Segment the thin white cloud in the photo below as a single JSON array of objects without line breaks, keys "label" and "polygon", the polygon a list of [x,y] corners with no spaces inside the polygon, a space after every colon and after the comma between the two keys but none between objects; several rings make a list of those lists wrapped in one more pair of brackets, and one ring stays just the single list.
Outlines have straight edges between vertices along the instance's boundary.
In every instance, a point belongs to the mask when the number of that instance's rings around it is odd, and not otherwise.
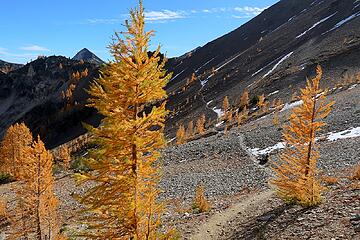
[{"label": "thin white cloud", "polygon": [[25,63],[32,59],[35,59],[40,55],[42,54],[38,53],[17,53],[9,52],[9,50],[5,48],[1,47],[0,48],[0,59],[11,62],[21,63]]},{"label": "thin white cloud", "polygon": [[232,15],[233,18],[241,19],[245,19],[253,17],[254,16],[246,15]]},{"label": "thin white cloud", "polygon": [[32,45],[28,46],[20,47],[21,50],[28,51],[50,51],[50,50],[44,47],[36,45]]},{"label": "thin white cloud", "polygon": [[151,22],[160,21],[164,22],[165,21],[179,19],[186,18],[187,13],[183,11],[176,11],[166,10],[163,10],[159,11],[153,11],[145,12],[145,20]]},{"label": "thin white cloud", "polygon": [[[182,11],[160,10],[162,11],[151,11],[145,12],[145,21],[148,22],[166,22],[170,20],[174,20],[179,19],[186,18],[189,13]],[[124,20],[129,18],[129,14],[122,14],[122,18],[108,18],[110,19],[104,18],[106,19],[100,18],[94,18],[88,19],[82,24],[94,24],[92,25],[100,24],[104,24],[108,25],[113,24],[118,24],[123,23]],[[196,13],[191,11],[190,11],[190,13]]]},{"label": "thin white cloud", "polygon": [[[234,13],[231,17],[238,18],[251,18],[261,13],[261,12],[267,8],[257,7],[253,7],[246,6],[242,7],[229,7],[227,8],[223,7],[207,9],[194,9],[183,11],[185,10],[169,10],[149,11],[145,12],[145,20],[152,23],[157,22],[163,23],[166,22],[190,17],[193,15],[204,14],[213,14],[230,13]],[[111,18],[107,19],[97,18],[88,19],[82,24],[121,24],[124,20],[129,18],[129,14],[122,14],[122,17],[118,18]]]},{"label": "thin white cloud", "polygon": [[259,14],[264,11],[267,7],[263,8],[257,7],[250,7],[247,6],[243,7],[236,7],[233,9],[237,12],[238,12],[242,13],[246,15],[255,16]]}]

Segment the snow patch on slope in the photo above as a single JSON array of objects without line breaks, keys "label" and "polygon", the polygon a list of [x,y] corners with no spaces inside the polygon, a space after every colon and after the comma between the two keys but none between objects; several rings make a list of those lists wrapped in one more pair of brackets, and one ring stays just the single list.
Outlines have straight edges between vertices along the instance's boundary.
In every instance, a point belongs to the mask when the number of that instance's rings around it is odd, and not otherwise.
[{"label": "snow patch on slope", "polygon": [[353,89],[357,87],[357,84],[355,84],[351,86],[347,89],[349,90]]},{"label": "snow patch on slope", "polygon": [[354,10],[358,7],[360,6],[360,1],[358,0],[357,0],[353,3],[356,4],[353,8],[352,10]]},{"label": "snow patch on slope", "polygon": [[297,36],[296,37],[297,40],[299,38],[306,34],[320,24],[324,22],[336,14],[338,13],[336,12],[331,15],[323,19],[322,19],[314,24],[314,25],[302,33]]},{"label": "snow patch on slope", "polygon": [[216,73],[218,71],[230,63],[236,59],[241,55],[244,53],[242,51],[241,53],[235,56],[228,61],[226,62],[222,65],[216,69],[215,68]]},{"label": "snow patch on slope", "polygon": [[330,141],[335,141],[339,139],[344,139],[351,138],[360,137],[360,127],[356,127],[358,128],[353,128],[339,132],[335,133],[331,132],[327,138]]},{"label": "snow patch on slope", "polygon": [[359,16],[360,16],[360,12],[359,12],[357,13],[356,13],[350,16],[345,19],[344,19],[339,22],[331,29],[322,34],[322,35],[326,33],[330,32],[336,29],[350,21],[355,18]]},{"label": "snow patch on slope", "polygon": [[[327,134],[328,136],[326,139],[329,141],[336,141],[340,139],[343,139],[360,137],[360,127],[355,127],[357,128],[353,128],[338,132],[335,133],[331,132]],[[249,149],[252,154],[256,156],[268,154],[276,150],[283,149],[287,146],[285,142],[278,142],[278,143],[272,146],[262,149],[257,148]],[[319,140],[318,138],[315,140]]]},{"label": "snow patch on slope", "polygon": [[187,68],[183,70],[172,78],[170,81],[174,80],[175,79],[184,72]]},{"label": "snow patch on slope", "polygon": [[268,96],[271,96],[276,94],[279,93],[279,90],[276,90],[276,91],[269,93]]},{"label": "snow patch on slope", "polygon": [[208,61],[197,69],[195,71],[196,74],[199,70],[207,65],[215,59],[215,57],[213,58],[212,59]]},{"label": "snow patch on slope", "polygon": [[280,60],[279,62],[275,64],[273,68],[262,77],[264,78],[271,74],[279,65],[290,57],[293,53],[294,52],[290,52],[290,53],[286,55],[281,59]]},{"label": "snow patch on slope", "polygon": [[256,156],[268,154],[276,150],[283,149],[284,149],[286,145],[285,146],[285,142],[280,142],[278,143],[273,146],[272,146],[262,149],[257,148],[251,149],[250,150],[251,153]]},{"label": "snow patch on slope", "polygon": [[224,114],[224,113],[221,108],[213,107],[212,109],[218,116],[218,118],[222,117]]},{"label": "snow patch on slope", "polygon": [[205,79],[206,80],[200,81],[200,82],[203,88],[209,80],[210,78],[214,76],[214,74],[212,74]]},{"label": "snow patch on slope", "polygon": [[281,111],[280,109],[280,113],[281,112],[294,108],[303,104],[303,102],[304,101],[300,100],[295,102],[288,104],[290,103],[286,103]]}]

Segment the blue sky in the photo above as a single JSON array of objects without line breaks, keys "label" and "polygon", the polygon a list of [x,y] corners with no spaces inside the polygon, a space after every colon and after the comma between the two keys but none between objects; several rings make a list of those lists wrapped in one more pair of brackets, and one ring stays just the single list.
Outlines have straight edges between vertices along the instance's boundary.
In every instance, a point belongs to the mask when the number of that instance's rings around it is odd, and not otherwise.
[{"label": "blue sky", "polygon": [[[0,20],[0,59],[11,62],[24,63],[41,55],[60,55],[71,57],[82,48],[86,47],[106,61],[111,58],[106,48],[110,41],[114,31],[120,31],[124,29],[122,25],[127,16],[128,10],[137,4],[136,0],[21,0],[1,1]],[[277,2],[277,0],[143,0],[146,9],[147,27],[156,31],[156,35],[152,42],[153,47],[161,43],[163,53],[166,52],[168,57],[179,56],[220,36],[238,27],[258,14],[265,8]]]}]

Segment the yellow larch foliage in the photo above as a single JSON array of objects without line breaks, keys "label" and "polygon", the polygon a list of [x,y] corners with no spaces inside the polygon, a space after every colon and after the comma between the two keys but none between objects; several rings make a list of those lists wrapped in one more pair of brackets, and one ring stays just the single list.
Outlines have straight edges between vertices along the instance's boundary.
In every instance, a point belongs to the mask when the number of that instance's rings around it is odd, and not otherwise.
[{"label": "yellow larch foliage", "polygon": [[193,73],[190,80],[190,84],[196,81],[197,78],[196,77],[195,73]]},{"label": "yellow larch foliage", "polygon": [[205,196],[204,186],[202,185],[198,185],[196,188],[195,196],[193,202],[193,209],[201,213],[202,212],[206,212],[210,211],[211,207],[210,203],[208,201]]},{"label": "yellow larch foliage", "polygon": [[270,182],[276,186],[279,195],[286,200],[291,201],[295,201],[301,204],[309,206],[316,205],[321,202],[321,195],[322,187],[317,177],[317,161],[319,157],[319,151],[315,141],[316,133],[326,124],[321,120],[326,117],[330,112],[334,102],[325,103],[325,94],[318,96],[323,91],[318,87],[322,76],[322,70],[319,65],[316,70],[317,74],[313,79],[307,81],[306,87],[302,89],[300,98],[303,102],[303,104],[293,109],[290,118],[290,123],[284,126],[283,139],[286,144],[286,149],[279,155],[279,160],[274,162],[273,169],[275,173],[275,177]]},{"label": "yellow larch foliage", "polygon": [[89,72],[88,68],[85,69],[85,70],[81,72],[81,78],[87,77]]},{"label": "yellow larch foliage", "polygon": [[226,120],[228,115],[230,104],[229,105],[229,100],[227,96],[225,96],[223,100],[222,111],[223,109],[224,116],[224,120]]},{"label": "yellow larch foliage", "polygon": [[249,116],[249,111],[247,107],[245,106],[240,113],[238,111],[235,116],[235,118],[239,129],[243,124],[248,118]]},{"label": "yellow larch foliage", "polygon": [[259,99],[257,105],[259,108],[260,109],[262,109],[265,105],[265,98],[264,94],[263,94],[259,96]]},{"label": "yellow larch foliage", "polygon": [[0,223],[2,222],[6,222],[8,217],[7,208],[7,204],[5,200],[6,199],[4,199],[0,197]]},{"label": "yellow larch foliage", "polygon": [[11,220],[12,224],[11,231],[12,229],[11,239],[17,239],[33,237],[37,239],[56,239],[59,234],[59,228],[57,216],[57,211],[58,201],[54,194],[54,178],[52,174],[53,164],[53,158],[50,152],[47,150],[38,136],[38,140],[34,142],[31,149],[28,153],[29,157],[24,165],[26,169],[20,182],[20,186],[15,190],[17,202],[15,213]]},{"label": "yellow larch foliage", "polygon": [[206,116],[203,114],[197,121],[196,126],[197,132],[201,135],[203,135],[205,131]]},{"label": "yellow larch foliage", "polygon": [[228,111],[225,128],[225,134],[227,134],[229,129],[230,129],[231,125],[233,121],[233,113],[230,109],[230,111]]},{"label": "yellow larch foliage", "polygon": [[188,139],[192,137],[193,137],[194,133],[194,124],[192,120],[190,122],[189,120],[188,126],[186,132],[186,138]]},{"label": "yellow larch foliage", "polygon": [[148,53],[149,40],[153,35],[153,31],[145,32],[145,19],[142,1],[139,1],[139,7],[130,11],[130,20],[125,22],[126,32],[116,33],[113,42],[109,48],[114,59],[102,71],[102,75],[91,86],[89,92],[92,97],[89,106],[96,108],[104,117],[99,128],[89,128],[98,147],[92,151],[88,163],[94,171],[77,176],[79,181],[91,182],[96,183],[78,200],[86,206],[84,222],[88,229],[79,235],[89,239],[131,239],[135,240],[150,239],[163,239],[159,230],[164,205],[158,201],[160,174],[159,150],[165,146],[165,139],[163,133],[166,113],[165,104],[166,94],[164,87],[171,77],[164,69],[166,60],[160,61],[160,46],[150,57]]},{"label": "yellow larch foliage", "polygon": [[1,167],[0,172],[9,174],[15,178],[15,179],[20,180],[24,171],[27,171],[24,165],[28,156],[28,152],[31,147],[32,140],[32,136],[30,131],[24,123],[19,123],[21,124],[16,123],[8,128],[6,132],[3,140],[0,147],[0,150],[3,161],[0,167]]},{"label": "yellow larch foliage", "polygon": [[360,180],[360,163],[356,165],[354,171],[352,178],[354,180]]},{"label": "yellow larch foliage", "polygon": [[65,169],[69,169],[70,167],[71,158],[69,148],[65,145],[63,145],[59,147],[58,152],[58,160],[60,160],[65,168]]},{"label": "yellow larch foliage", "polygon": [[240,107],[242,107],[242,108],[246,106],[247,108],[249,105],[249,92],[246,90],[245,90],[242,95],[240,101]]},{"label": "yellow larch foliage", "polygon": [[270,102],[266,101],[262,109],[262,113],[268,113],[270,109]]},{"label": "yellow larch foliage", "polygon": [[186,142],[186,134],[185,129],[183,125],[184,124],[180,124],[180,125],[176,133],[176,143],[178,144],[182,144]]},{"label": "yellow larch foliage", "polygon": [[75,71],[77,72],[72,73],[71,77],[71,81],[74,82],[78,82],[81,78],[81,73],[79,71]]}]

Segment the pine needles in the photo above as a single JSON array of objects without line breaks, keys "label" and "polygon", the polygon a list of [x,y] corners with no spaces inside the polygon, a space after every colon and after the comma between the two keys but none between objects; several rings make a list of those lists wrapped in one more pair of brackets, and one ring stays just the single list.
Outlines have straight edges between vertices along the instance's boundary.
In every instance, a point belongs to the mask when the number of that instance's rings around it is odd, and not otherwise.
[{"label": "pine needles", "polygon": [[315,140],[316,134],[325,124],[322,120],[328,116],[335,102],[325,103],[326,98],[319,86],[319,83],[322,76],[322,70],[319,65],[316,70],[317,74],[313,79],[307,81],[306,87],[302,89],[300,98],[303,102],[303,104],[293,109],[290,118],[290,123],[284,126],[283,139],[286,144],[286,149],[279,155],[279,160],[273,163],[273,169],[275,173],[275,177],[270,182],[276,186],[279,196],[288,201],[294,201],[307,206],[318,205],[321,201],[321,192],[323,188],[317,178],[317,161],[320,155]]}]

